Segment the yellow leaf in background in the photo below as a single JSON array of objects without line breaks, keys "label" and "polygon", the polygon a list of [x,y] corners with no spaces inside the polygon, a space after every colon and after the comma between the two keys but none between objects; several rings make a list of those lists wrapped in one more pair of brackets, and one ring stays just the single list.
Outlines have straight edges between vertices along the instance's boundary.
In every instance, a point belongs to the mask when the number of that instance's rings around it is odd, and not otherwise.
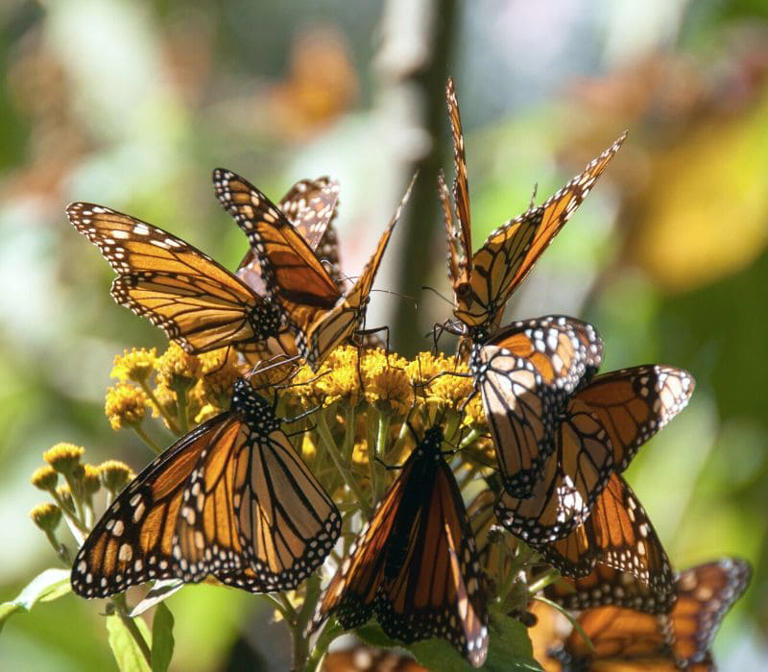
[{"label": "yellow leaf in background", "polygon": [[635,230],[629,255],[660,284],[670,291],[684,291],[706,284],[746,267],[762,252],[768,241],[768,98],[758,105],[747,115],[726,119],[707,119],[685,135],[681,141],[656,159],[640,222]]}]

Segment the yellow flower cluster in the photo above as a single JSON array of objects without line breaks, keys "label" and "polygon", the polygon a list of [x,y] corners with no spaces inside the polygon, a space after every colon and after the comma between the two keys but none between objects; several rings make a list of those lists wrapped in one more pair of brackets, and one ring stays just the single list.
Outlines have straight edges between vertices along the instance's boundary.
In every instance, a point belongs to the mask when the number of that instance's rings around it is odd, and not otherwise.
[{"label": "yellow flower cluster", "polygon": [[126,350],[115,358],[111,375],[120,382],[108,389],[105,400],[105,412],[113,429],[131,428],[138,431],[146,416],[146,408],[150,409],[153,417],[161,417],[167,428],[180,435],[186,427],[202,422],[225,409],[228,405],[234,381],[245,371],[233,349],[225,348],[195,356],[187,353],[175,343],[171,343],[164,353],[158,356],[155,348]]},{"label": "yellow flower cluster", "polygon": [[122,356],[120,355],[115,356],[113,368],[109,376],[115,378],[122,382],[132,381],[138,383],[144,383],[154,370],[157,359],[156,347],[149,350],[132,348],[130,351],[125,350]]},{"label": "yellow flower cluster", "polygon": [[105,400],[105,413],[108,417],[113,430],[140,425],[145,419],[148,401],[148,396],[141,388],[129,383],[121,382],[113,387],[108,388]]}]

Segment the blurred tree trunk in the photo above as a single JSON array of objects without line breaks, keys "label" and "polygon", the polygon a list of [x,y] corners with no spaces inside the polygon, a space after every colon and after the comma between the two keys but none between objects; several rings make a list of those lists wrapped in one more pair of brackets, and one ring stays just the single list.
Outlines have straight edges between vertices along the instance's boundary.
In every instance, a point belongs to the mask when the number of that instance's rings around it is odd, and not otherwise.
[{"label": "blurred tree trunk", "polygon": [[[401,255],[399,261],[400,267],[393,290],[405,295],[417,297],[421,295],[421,287],[428,282],[433,270],[430,255],[439,224],[439,208],[436,191],[436,176],[451,146],[445,142],[447,123],[444,94],[455,38],[457,19],[457,0],[389,0],[384,8],[382,45],[379,55],[379,64],[389,84],[409,89],[410,97],[417,101],[417,124],[428,141],[428,151],[404,167],[404,181],[417,171],[419,175],[403,220],[400,225]],[[392,347],[405,356],[430,346],[423,340],[423,333],[432,327],[426,322],[432,313],[421,310],[415,315],[412,301],[403,300],[397,302],[391,325]]]}]

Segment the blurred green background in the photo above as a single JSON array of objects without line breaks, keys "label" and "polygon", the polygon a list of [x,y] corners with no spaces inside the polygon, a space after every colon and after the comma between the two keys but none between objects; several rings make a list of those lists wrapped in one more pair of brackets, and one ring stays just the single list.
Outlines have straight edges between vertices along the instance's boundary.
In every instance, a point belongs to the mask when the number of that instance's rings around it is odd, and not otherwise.
[{"label": "blurred green background", "polygon": [[[219,165],[241,172],[276,200],[299,178],[329,174],[341,181],[340,228],[345,269],[359,271],[415,168],[422,168],[417,190],[376,285],[406,296],[374,294],[368,324],[390,324],[397,347],[408,356],[431,345],[423,336],[450,308],[422,285],[447,293],[445,257],[434,186],[435,166],[450,168],[450,146],[442,92],[448,72],[455,76],[465,124],[476,247],[490,230],[526,208],[535,184],[541,201],[628,127],[631,135],[601,181],[506,310],[510,320],[562,311],[594,321],[606,342],[606,370],[654,361],[686,367],[698,383],[691,407],[640,452],[628,474],[678,568],[727,554],[751,559],[757,571],[749,593],[726,622],[716,647],[721,670],[762,669],[768,659],[768,360],[765,356],[768,298],[768,9],[760,0],[614,2],[495,0],[425,0],[284,2],[145,0],[7,0],[0,5],[0,53],[5,85],[0,90],[0,396],[0,600],[10,599],[39,570],[56,564],[52,552],[26,515],[42,497],[27,480],[44,450],[59,440],[86,445],[90,462],[117,456],[138,468],[151,457],[130,433],[112,433],[102,411],[113,356],[127,346],[164,345],[161,333],[109,300],[112,273],[97,251],[68,225],[63,208],[72,200],[92,200],[136,215],[184,237],[233,269],[247,242],[214,200],[209,172]],[[195,585],[170,598],[177,623],[175,670],[287,669],[287,640],[263,600],[235,591]],[[10,619],[0,638],[3,669],[98,670],[113,668],[98,604],[71,596]]]}]

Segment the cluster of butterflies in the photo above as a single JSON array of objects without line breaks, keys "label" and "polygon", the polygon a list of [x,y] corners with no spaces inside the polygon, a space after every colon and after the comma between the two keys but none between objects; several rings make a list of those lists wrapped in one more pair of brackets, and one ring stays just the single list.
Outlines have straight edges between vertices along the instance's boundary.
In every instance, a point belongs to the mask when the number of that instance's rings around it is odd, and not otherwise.
[{"label": "cluster of butterflies", "polygon": [[[498,459],[498,470],[485,470],[497,522],[540,553],[564,578],[546,590],[548,598],[572,610],[623,608],[650,615],[667,636],[686,583],[685,573],[677,579],[646,513],[621,475],[640,446],[685,407],[695,385],[688,372],[654,364],[598,375],[603,345],[593,326],[566,316],[549,316],[501,326],[503,307],[552,239],[578,207],[624,141],[623,135],[547,201],[496,229],[477,252],[472,253],[469,196],[462,128],[452,80],[445,91],[452,130],[456,178],[450,192],[442,174],[437,181],[449,244],[449,269],[455,297],[454,318],[443,326],[457,335],[482,401]],[[192,583],[211,575],[223,583],[255,592],[291,590],[319,568],[337,542],[343,524],[337,507],[291,445],[271,401],[243,378],[236,382],[229,410],[192,430],[144,469],[112,503],[79,550],[72,572],[73,590],[84,597],[104,597],[146,581],[173,578]],[[215,195],[248,237],[250,250],[234,275],[185,241],[133,217],[94,204],[74,203],[66,210],[74,226],[97,246],[118,275],[111,288],[115,301],[150,319],[191,354],[232,346],[249,362],[301,359],[315,371],[338,344],[361,343],[365,333],[365,310],[378,267],[410,190],[410,186],[361,275],[348,287],[339,269],[335,218],[339,186],[326,178],[299,182],[276,206],[243,178],[227,170],[214,171]],[[412,452],[322,595],[306,634],[314,633],[332,613],[344,628],[354,628],[375,615],[387,635],[405,642],[434,637],[446,638],[474,666],[487,658],[490,586],[482,567],[485,549],[476,546],[472,523],[444,449],[443,427],[436,424],[422,431]],[[705,656],[714,617],[701,617],[691,638],[701,646],[688,657]],[[737,578],[719,577],[734,595],[743,590],[745,570]],[[685,664],[682,655],[665,639],[672,666]]]}]

